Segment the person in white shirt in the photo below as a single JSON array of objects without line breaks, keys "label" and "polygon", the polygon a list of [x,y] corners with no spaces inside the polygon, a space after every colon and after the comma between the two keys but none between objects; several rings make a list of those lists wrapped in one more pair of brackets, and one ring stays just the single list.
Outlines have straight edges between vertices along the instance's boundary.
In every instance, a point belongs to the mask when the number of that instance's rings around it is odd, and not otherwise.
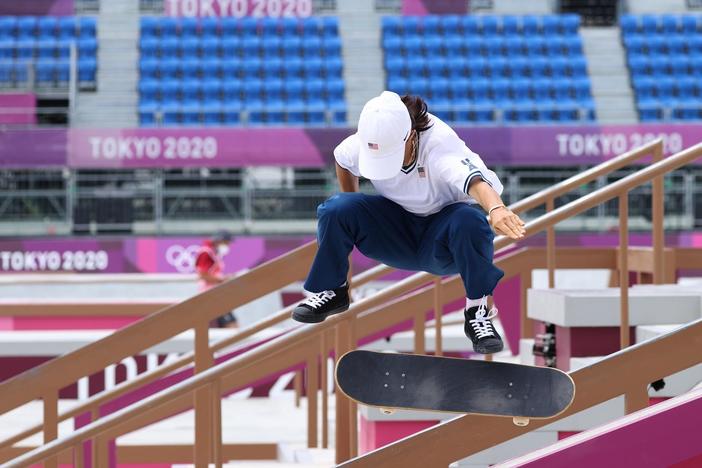
[{"label": "person in white shirt", "polygon": [[[347,282],[348,257],[354,246],[367,256],[396,268],[427,272],[438,275],[461,274],[466,290],[465,330],[476,352],[486,354],[502,351],[503,343],[491,320],[497,313],[496,309],[487,310],[488,299],[504,273],[493,265],[493,230],[514,239],[522,238],[525,233],[524,222],[504,205],[500,197],[503,187],[495,173],[488,169],[479,156],[471,151],[448,125],[428,112],[426,103],[418,96],[402,96],[386,91],[366,103],[360,115],[357,132],[340,143],[334,151],[337,176],[342,192],[326,200],[318,209],[318,250],[304,287],[313,294],[293,309],[292,318],[303,323],[319,323],[329,316],[347,310],[349,306]],[[379,195],[358,194],[360,176],[370,180]]]}]

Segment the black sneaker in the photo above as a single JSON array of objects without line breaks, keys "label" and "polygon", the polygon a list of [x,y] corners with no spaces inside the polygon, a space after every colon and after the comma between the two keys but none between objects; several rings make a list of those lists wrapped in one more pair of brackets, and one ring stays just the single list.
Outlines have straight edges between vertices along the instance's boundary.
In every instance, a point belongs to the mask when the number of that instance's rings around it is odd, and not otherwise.
[{"label": "black sneaker", "polygon": [[497,309],[493,307],[488,313],[486,301],[480,305],[469,308],[464,310],[465,322],[464,329],[466,336],[470,338],[473,344],[474,351],[481,354],[490,354],[502,351],[503,347],[503,341],[492,323],[491,319],[497,315]]},{"label": "black sneaker", "polygon": [[329,290],[314,294],[309,297],[295,308],[292,313],[292,318],[298,322],[309,323],[318,323],[323,321],[329,316],[346,311],[349,307],[348,285],[345,285],[333,290]]}]

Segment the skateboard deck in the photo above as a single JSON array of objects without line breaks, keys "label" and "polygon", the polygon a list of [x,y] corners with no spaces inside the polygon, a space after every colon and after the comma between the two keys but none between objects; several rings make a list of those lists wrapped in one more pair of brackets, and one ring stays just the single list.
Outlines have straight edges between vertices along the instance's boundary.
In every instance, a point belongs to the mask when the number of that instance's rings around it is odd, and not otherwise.
[{"label": "skateboard deck", "polygon": [[463,413],[474,413],[515,418],[515,424],[526,425],[528,420],[553,417],[568,408],[574,399],[575,387],[573,381],[568,374],[553,368],[455,358],[356,350],[343,355],[337,363],[335,375],[338,385],[344,394],[360,403],[381,408],[388,412],[394,408]]}]

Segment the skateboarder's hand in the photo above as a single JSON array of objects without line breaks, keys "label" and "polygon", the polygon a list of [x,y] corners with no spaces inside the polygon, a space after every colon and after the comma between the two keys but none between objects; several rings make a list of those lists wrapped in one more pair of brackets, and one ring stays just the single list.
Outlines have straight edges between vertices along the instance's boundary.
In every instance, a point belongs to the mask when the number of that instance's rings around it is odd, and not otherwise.
[{"label": "skateboarder's hand", "polygon": [[490,214],[489,219],[490,224],[497,233],[503,235],[507,236],[512,239],[522,239],[526,233],[525,224],[518,216],[506,207],[502,207],[495,210]]}]

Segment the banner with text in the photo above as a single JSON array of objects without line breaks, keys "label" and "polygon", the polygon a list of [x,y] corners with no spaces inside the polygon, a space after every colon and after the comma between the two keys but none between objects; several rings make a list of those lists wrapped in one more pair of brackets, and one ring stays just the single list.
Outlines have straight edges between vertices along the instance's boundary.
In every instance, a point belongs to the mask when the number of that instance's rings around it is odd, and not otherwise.
[{"label": "banner with text", "polygon": [[310,17],[313,12],[312,0],[164,0],[165,14],[169,16],[188,17],[232,17],[239,18],[250,16],[259,18],[266,17],[278,18],[283,17]]},{"label": "banner with text", "polygon": [[[331,164],[333,148],[354,130],[340,128],[169,128],[92,129],[0,129],[0,168],[61,167],[107,169],[205,167],[240,167],[280,165],[298,167],[318,167]],[[663,138],[666,154],[672,154],[702,141],[702,125],[672,124],[642,124],[615,126],[541,126],[456,128],[458,135],[491,166],[564,166],[597,164],[658,137]]]}]

